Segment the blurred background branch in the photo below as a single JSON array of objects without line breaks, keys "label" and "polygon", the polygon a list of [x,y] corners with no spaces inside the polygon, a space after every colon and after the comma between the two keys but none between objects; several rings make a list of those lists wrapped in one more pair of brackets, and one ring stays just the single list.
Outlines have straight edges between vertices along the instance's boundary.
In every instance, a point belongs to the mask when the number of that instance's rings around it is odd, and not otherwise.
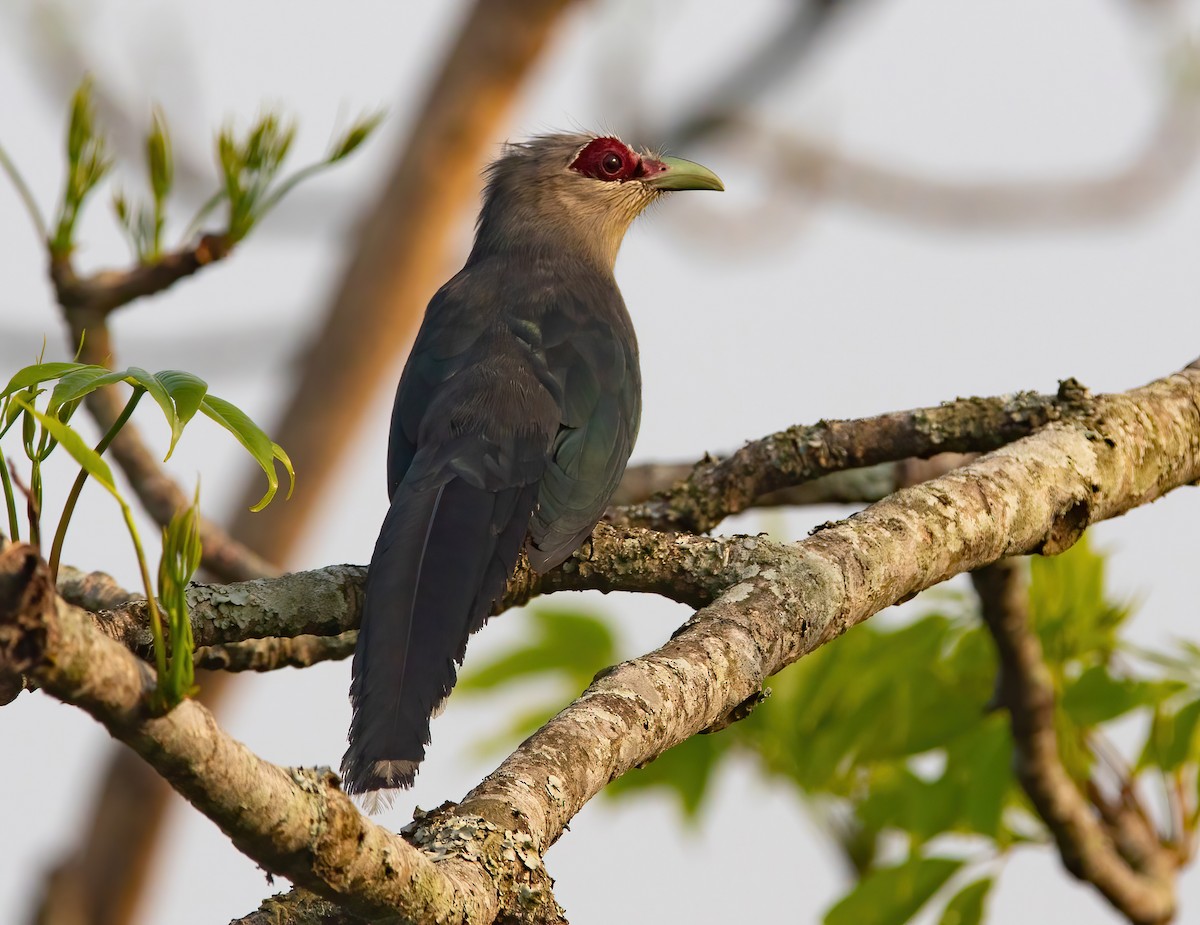
[{"label": "blurred background branch", "polygon": [[1093,785],[1090,799],[1081,792],[1061,760],[1057,738],[1053,681],[1029,617],[1022,561],[1009,559],[973,572],[972,581],[980,599],[983,619],[995,643],[999,662],[997,692],[1001,704],[1011,716],[1016,777],[1055,839],[1064,865],[1079,879],[1092,883],[1129,922],[1147,925],[1169,922],[1176,914],[1175,879],[1179,858],[1161,841],[1150,818],[1133,797],[1134,780],[1120,781],[1120,794],[1115,800],[1103,796]]}]

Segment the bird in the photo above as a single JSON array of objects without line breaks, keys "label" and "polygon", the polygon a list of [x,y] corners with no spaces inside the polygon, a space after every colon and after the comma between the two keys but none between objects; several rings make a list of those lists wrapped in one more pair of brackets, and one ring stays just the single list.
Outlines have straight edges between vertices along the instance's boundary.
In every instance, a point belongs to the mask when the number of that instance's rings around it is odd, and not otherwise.
[{"label": "bird", "polygon": [[566,560],[591,534],[621,479],[638,432],[641,410],[641,379],[635,331],[614,277],[614,264],[626,230],[644,209],[671,191],[725,189],[713,171],[691,161],[635,149],[611,134],[547,134],[507,145],[488,168],[473,244],[463,268],[432,296],[399,380],[391,420],[387,467],[389,505],[368,567],[350,691],[353,714],[341,774],[344,790],[376,810],[398,789],[411,787],[430,740],[430,720],[440,712],[456,681],[469,637],[484,625],[525,547],[530,566],[541,574]]}]

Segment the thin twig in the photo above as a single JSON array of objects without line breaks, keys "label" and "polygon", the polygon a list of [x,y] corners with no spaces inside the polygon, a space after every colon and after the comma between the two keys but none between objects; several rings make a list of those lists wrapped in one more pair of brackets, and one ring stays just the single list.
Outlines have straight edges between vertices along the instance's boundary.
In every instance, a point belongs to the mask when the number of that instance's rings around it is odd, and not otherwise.
[{"label": "thin twig", "polygon": [[49,238],[49,233],[46,221],[42,215],[32,191],[2,145],[0,145],[0,167],[9,178],[35,227],[40,242],[47,242]]}]

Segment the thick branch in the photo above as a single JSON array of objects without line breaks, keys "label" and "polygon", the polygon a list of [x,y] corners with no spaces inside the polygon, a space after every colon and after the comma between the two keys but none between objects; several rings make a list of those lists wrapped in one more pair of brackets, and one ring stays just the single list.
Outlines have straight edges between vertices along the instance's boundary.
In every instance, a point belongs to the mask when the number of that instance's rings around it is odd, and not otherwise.
[{"label": "thick branch", "polygon": [[303,890],[294,890],[269,897],[262,902],[257,910],[230,923],[230,925],[363,925],[363,919],[350,913],[330,902]]},{"label": "thick branch", "polygon": [[[904,491],[790,548],[785,555],[767,544],[737,583],[685,625],[665,647],[606,672],[576,701],[530,738],[462,802],[459,812],[516,816],[541,851],[553,843],[576,812],[608,782],[717,722],[760,689],[764,679],[869,616],[953,575],[1017,553],[1062,551],[1074,542],[1088,524],[1120,514],[1200,477],[1200,367],[1131,392],[1097,399],[1090,419],[1056,424],[936,480]],[[745,537],[746,550],[753,553],[763,541]]]},{"label": "thick branch", "polygon": [[15,544],[0,556],[0,667],[32,675],[44,690],[85,710],[144,758],[226,832],[237,847],[271,871],[311,887],[355,913],[367,917],[398,913],[412,922],[442,921],[491,922],[501,910],[500,883],[512,898],[523,885],[534,906],[547,913],[534,920],[551,921],[558,917],[545,872],[520,835],[475,822],[470,833],[481,853],[473,862],[457,857],[462,825],[441,832],[429,851],[423,851],[364,818],[339,788],[337,778],[327,769],[285,769],[266,763],[220,729],[211,714],[197,701],[185,701],[163,717],[148,712],[155,680],[149,667],[96,629],[89,615],[57,598],[46,566],[31,547]]},{"label": "thick branch", "polygon": [[[981,601],[983,618],[994,639],[1000,663],[1000,696],[1011,717],[1018,780],[1054,837],[1065,867],[1079,879],[1092,883],[1119,912],[1138,925],[1155,925],[1169,921],[1175,914],[1175,863],[1171,854],[1156,837],[1147,838],[1148,824],[1143,817],[1135,840],[1125,835],[1133,820],[1118,821],[1111,807],[1105,807],[1109,820],[1097,816],[1094,807],[1074,783],[1060,759],[1057,742],[1053,687],[1038,638],[1029,623],[1027,594],[1018,562],[998,562],[972,574]],[[1136,862],[1131,865],[1123,855],[1132,855]]]},{"label": "thick branch", "polygon": [[[1006,555],[1066,549],[1089,524],[1118,514],[1200,478],[1200,369],[1199,365],[1130,393],[1091,399],[1083,410],[945,476],[901,492],[790,547],[751,537],[715,539],[599,528],[592,542],[540,586],[675,589],[713,599],[661,649],[603,673],[581,697],[530,738],[457,807],[450,805],[417,820],[410,838],[427,849],[425,856],[359,818],[328,776],[272,767],[224,736],[201,706],[188,702],[165,717],[147,717],[140,706],[151,681],[148,667],[104,635],[79,611],[23,597],[0,615],[0,655],[52,693],[85,708],[168,777],[177,789],[224,829],[240,849],[273,872],[368,915],[388,907],[486,921],[512,896],[510,876],[534,876],[542,854],[584,804],[609,781],[723,719],[759,690],[764,679],[872,614],[962,571],[976,569]],[[33,555],[10,549],[9,592],[0,580],[0,602],[15,598],[10,586],[41,588]],[[550,901],[539,914],[558,915]],[[445,858],[428,868],[428,855]]]}]

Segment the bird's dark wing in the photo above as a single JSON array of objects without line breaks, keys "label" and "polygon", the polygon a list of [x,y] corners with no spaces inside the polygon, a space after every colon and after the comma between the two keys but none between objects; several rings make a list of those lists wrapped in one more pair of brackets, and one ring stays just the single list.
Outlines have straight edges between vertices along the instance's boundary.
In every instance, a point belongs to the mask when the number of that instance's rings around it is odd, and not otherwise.
[{"label": "bird's dark wing", "polygon": [[479,358],[486,346],[487,325],[484,318],[472,317],[469,298],[456,291],[457,278],[437,292],[430,303],[398,384],[391,420],[387,472],[389,497],[394,494],[414,458],[422,425],[432,401],[450,381]]},{"label": "bird's dark wing", "polygon": [[431,305],[402,378],[395,405],[389,467],[392,502],[369,566],[351,693],[354,715],[342,771],[347,792],[358,793],[411,784],[429,739],[429,720],[453,688],[469,635],[484,624],[494,600],[501,594],[524,539],[559,416],[556,402],[530,367],[524,345],[470,311],[470,304],[445,297]]},{"label": "bird's dark wing", "polygon": [[557,385],[561,417],[550,460],[539,486],[537,508],[530,526],[530,562],[535,569],[542,572],[564,561],[590,533],[608,504],[624,472],[639,427],[641,386],[636,340],[619,292],[614,287],[603,293],[603,311],[596,308],[595,299],[583,310],[566,300],[542,318],[541,330],[548,373]]}]

